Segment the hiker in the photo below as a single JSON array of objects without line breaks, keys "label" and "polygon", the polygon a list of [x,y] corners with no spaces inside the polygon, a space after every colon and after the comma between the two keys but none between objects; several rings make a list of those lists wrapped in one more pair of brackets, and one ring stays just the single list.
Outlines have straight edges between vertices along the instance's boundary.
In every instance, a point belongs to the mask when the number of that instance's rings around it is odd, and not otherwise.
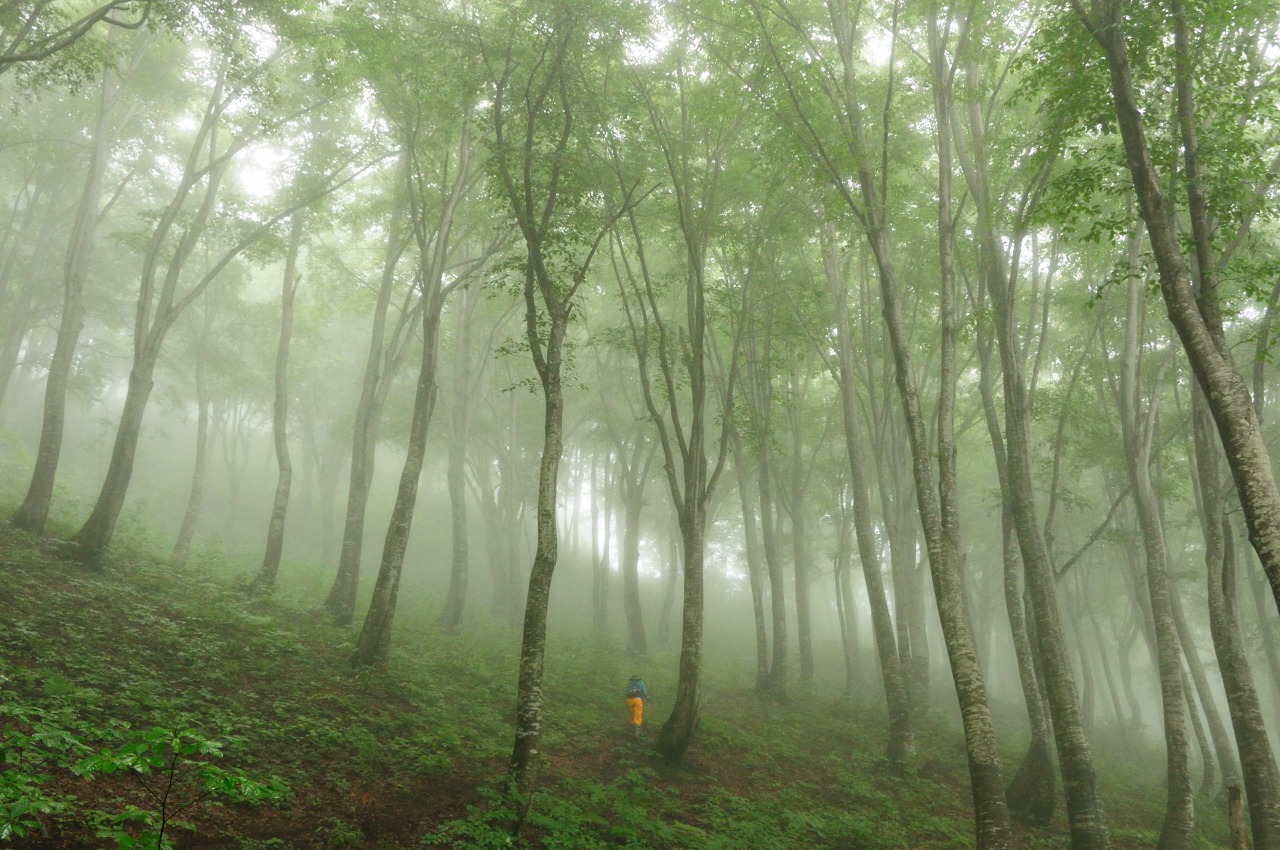
[{"label": "hiker", "polygon": [[643,721],[644,705],[650,700],[645,684],[640,675],[634,674],[629,678],[625,692],[626,702],[629,712],[634,736],[639,737]]}]

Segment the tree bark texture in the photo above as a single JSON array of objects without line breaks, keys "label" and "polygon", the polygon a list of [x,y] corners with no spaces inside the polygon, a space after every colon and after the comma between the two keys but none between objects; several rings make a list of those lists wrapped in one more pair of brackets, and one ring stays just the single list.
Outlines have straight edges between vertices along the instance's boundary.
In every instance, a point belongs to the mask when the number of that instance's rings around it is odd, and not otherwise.
[{"label": "tree bark texture", "polygon": [[1218,461],[1221,444],[1215,439],[1210,417],[1202,396],[1193,396],[1193,422],[1197,468],[1201,494],[1203,532],[1205,541],[1210,629],[1226,696],[1228,709],[1239,750],[1244,789],[1248,804],[1254,850],[1277,850],[1280,846],[1280,776],[1239,627],[1235,578],[1234,541],[1226,506],[1226,484],[1220,475]]},{"label": "tree bark texture", "polygon": [[546,364],[539,369],[544,391],[544,440],[539,472],[537,504],[537,542],[526,600],[518,679],[515,742],[510,762],[511,772],[520,793],[529,795],[536,786],[539,773],[538,744],[540,739],[544,704],[543,691],[546,623],[552,579],[558,556],[558,535],[556,509],[556,493],[559,465],[563,449],[563,401],[561,383],[561,347],[568,315],[557,317],[552,313],[545,354]]}]

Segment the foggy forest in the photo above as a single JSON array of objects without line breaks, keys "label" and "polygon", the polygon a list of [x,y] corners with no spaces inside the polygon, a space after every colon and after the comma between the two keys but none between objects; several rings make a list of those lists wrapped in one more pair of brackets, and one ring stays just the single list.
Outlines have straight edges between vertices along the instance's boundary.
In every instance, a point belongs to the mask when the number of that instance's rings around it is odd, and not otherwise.
[{"label": "foggy forest", "polygon": [[1280,493],[1275,474],[1280,298],[1280,4],[1254,0],[0,0],[0,847],[30,848],[723,848],[1120,848],[1280,850]]}]

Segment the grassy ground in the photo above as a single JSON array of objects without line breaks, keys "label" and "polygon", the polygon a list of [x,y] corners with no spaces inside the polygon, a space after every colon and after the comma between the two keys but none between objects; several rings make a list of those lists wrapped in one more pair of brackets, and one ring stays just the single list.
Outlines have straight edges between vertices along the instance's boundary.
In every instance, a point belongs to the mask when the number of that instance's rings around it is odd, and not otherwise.
[{"label": "grassy ground", "polygon": [[[754,699],[746,682],[712,680],[695,745],[680,766],[665,765],[648,749],[654,729],[636,742],[625,728],[620,688],[627,668],[611,649],[572,635],[559,637],[549,656],[543,781],[519,839],[507,831],[518,807],[499,790],[512,735],[516,651],[512,632],[481,629],[450,637],[414,624],[413,611],[398,615],[396,651],[386,671],[356,673],[348,663],[353,634],[330,626],[317,613],[283,602],[249,602],[228,579],[203,568],[178,571],[119,550],[100,573],[61,561],[35,538],[0,531],[0,739],[5,761],[0,779],[0,822],[26,832],[6,839],[14,848],[142,847],[154,842],[161,825],[178,847],[271,848],[537,847],[554,848],[947,848],[971,846],[971,820],[961,738],[947,721],[922,720],[917,767],[901,776],[880,759],[884,715],[876,702],[816,695],[775,705]],[[1150,847],[1155,841],[1163,798],[1160,753],[1124,754],[1102,746],[1098,756],[1117,848]],[[1226,844],[1218,802],[1202,801],[1203,847]],[[1028,848],[1067,847],[1062,815],[1049,830],[1019,833]],[[650,660],[650,687],[671,694],[673,661]]]}]

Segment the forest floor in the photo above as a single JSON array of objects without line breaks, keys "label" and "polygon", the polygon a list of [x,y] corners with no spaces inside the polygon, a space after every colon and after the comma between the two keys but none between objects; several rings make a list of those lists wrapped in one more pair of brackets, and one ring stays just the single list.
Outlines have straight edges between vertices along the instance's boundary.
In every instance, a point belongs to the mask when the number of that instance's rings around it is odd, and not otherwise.
[{"label": "forest floor", "polygon": [[[548,655],[542,782],[517,839],[509,833],[517,808],[500,789],[513,728],[515,635],[478,624],[453,636],[414,623],[409,611],[398,614],[396,648],[386,670],[356,672],[348,662],[354,634],[285,601],[251,601],[225,576],[200,568],[180,570],[119,553],[97,572],[63,561],[35,537],[0,531],[0,770],[0,844],[17,848],[145,847],[162,827],[179,848],[597,848],[947,848],[973,846],[963,741],[953,725],[935,716],[921,719],[916,766],[903,774],[881,759],[884,713],[873,699],[812,695],[777,703],[755,698],[748,682],[711,684],[695,743],[680,765],[665,765],[651,750],[656,723],[637,741],[624,726],[619,653],[598,642],[564,639]],[[1107,752],[1098,755],[1116,848],[1151,847],[1156,841],[1163,797],[1160,752]],[[1203,800],[1200,846],[1225,846],[1221,801]],[[1026,847],[1067,847],[1062,805],[1050,829],[1018,832]],[[656,694],[674,692],[674,683],[655,668],[649,681]],[[2,838],[5,823],[26,834]]]}]

